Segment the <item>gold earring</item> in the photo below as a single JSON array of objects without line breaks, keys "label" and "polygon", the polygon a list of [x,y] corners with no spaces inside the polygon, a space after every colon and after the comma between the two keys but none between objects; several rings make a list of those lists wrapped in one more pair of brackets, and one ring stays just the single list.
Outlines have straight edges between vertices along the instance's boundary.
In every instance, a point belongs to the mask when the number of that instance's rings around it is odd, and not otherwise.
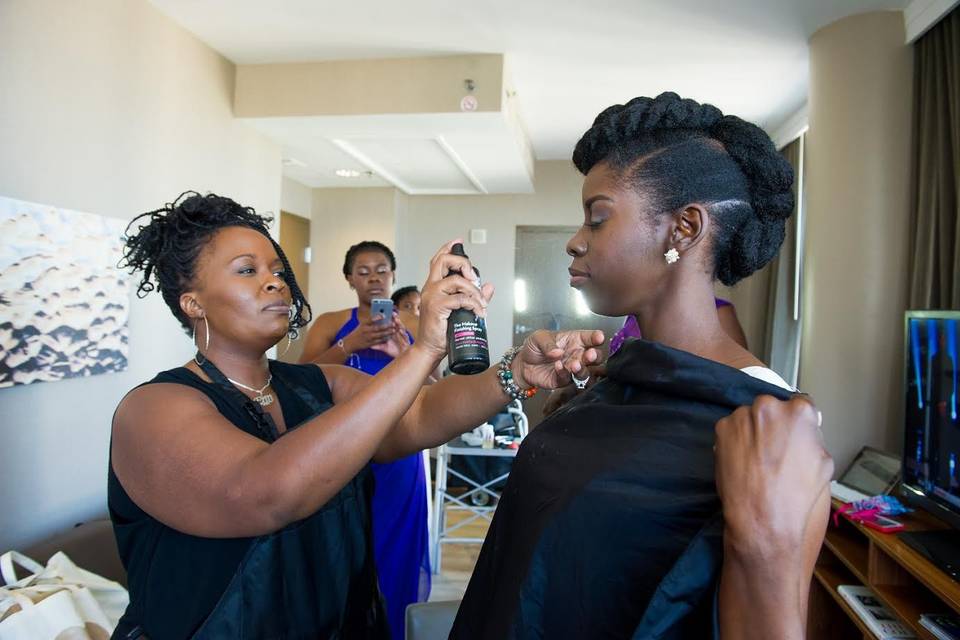
[{"label": "gold earring", "polygon": [[287,342],[285,347],[278,356],[280,359],[289,350],[291,346],[293,341],[299,339],[299,330],[295,328],[291,328],[287,334]]},{"label": "gold earring", "polygon": [[[199,355],[205,356],[205,352],[209,351],[209,343],[210,333],[208,320],[205,315],[200,317],[204,320],[205,326],[205,346],[202,353],[196,341],[196,328],[199,320],[195,320],[192,339],[197,349]],[[198,366],[202,365],[195,355],[194,359]],[[204,357],[204,362],[206,362],[206,357]]]},{"label": "gold earring", "polygon": [[278,356],[278,359],[283,357],[286,354],[290,347],[292,343],[292,341],[289,332],[287,335],[287,342],[285,347],[280,353]]}]

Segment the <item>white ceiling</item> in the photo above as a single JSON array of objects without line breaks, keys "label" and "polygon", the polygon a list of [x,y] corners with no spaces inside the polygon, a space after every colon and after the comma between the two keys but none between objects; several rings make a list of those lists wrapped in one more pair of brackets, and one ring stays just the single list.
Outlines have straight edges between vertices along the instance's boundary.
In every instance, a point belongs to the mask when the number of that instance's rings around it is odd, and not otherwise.
[{"label": "white ceiling", "polygon": [[805,102],[808,82],[808,37],[819,28],[845,16],[872,10],[905,8],[909,0],[594,0],[353,0],[347,3],[322,0],[151,0],[157,7],[228,58],[238,64],[503,52],[517,93],[516,99],[537,159],[568,159],[576,141],[601,109],[638,95],[653,95],[668,89],[704,101],[773,129]]},{"label": "white ceiling", "polygon": [[[285,158],[296,160],[306,166],[284,166],[284,175],[312,188],[394,186],[411,195],[429,194],[438,195],[532,192],[531,170],[507,120],[501,112],[412,114],[243,118],[246,122],[280,144]],[[336,176],[334,172],[339,168],[360,171],[360,177],[346,179]]]}]

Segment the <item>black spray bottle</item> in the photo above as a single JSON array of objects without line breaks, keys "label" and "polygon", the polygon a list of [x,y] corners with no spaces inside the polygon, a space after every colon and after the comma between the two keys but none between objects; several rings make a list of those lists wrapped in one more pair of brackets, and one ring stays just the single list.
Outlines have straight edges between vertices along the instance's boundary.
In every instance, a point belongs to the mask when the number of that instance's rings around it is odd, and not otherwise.
[{"label": "black spray bottle", "polygon": [[[447,334],[449,365],[451,371],[456,374],[469,375],[480,373],[488,369],[490,365],[486,326],[484,319],[478,317],[468,309],[459,309],[452,312],[448,320]],[[462,244],[458,243],[451,248],[451,253],[458,256],[467,257]],[[479,271],[474,267],[478,285],[480,276]]]}]

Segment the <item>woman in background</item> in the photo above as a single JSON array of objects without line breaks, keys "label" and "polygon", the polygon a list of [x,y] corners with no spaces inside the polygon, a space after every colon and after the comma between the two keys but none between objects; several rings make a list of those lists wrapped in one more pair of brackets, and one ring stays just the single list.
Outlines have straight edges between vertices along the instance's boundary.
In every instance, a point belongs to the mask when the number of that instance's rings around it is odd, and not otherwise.
[{"label": "woman in background", "polygon": [[[385,597],[387,613],[393,637],[403,638],[405,609],[409,604],[428,600],[431,581],[427,503],[427,486],[422,452],[414,452],[395,461],[371,464],[375,481],[372,512],[374,552],[381,589]],[[356,307],[321,314],[310,329],[300,361],[304,363],[343,364],[374,376],[407,349],[413,341],[397,307],[391,321],[381,325],[372,319],[371,306],[373,299],[389,298],[395,281],[396,259],[389,247],[377,241],[364,241],[349,247],[344,259],[343,275],[358,297]]]},{"label": "woman in background", "polygon": [[404,325],[411,333],[416,334],[419,320],[421,299],[420,294],[416,286],[406,286],[395,291],[391,297],[394,303],[395,308],[399,310],[399,314],[401,321]]},{"label": "woman in background", "polygon": [[419,317],[421,300],[419,291],[416,286],[411,285],[400,288],[393,293],[391,297],[396,308],[403,312],[407,312],[415,316]]}]

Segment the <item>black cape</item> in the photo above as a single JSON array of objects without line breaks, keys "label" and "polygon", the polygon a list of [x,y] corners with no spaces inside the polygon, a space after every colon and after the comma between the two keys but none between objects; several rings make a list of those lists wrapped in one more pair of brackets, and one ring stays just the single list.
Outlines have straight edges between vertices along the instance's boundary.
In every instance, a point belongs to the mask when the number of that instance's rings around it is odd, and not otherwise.
[{"label": "black cape", "polygon": [[715,422],[764,393],[786,400],[792,393],[730,367],[648,341],[628,341],[608,363],[608,377],[544,422],[522,444],[449,638],[459,640],[594,638],[673,639],[717,637],[715,596],[722,555],[722,517],[714,480]]}]

